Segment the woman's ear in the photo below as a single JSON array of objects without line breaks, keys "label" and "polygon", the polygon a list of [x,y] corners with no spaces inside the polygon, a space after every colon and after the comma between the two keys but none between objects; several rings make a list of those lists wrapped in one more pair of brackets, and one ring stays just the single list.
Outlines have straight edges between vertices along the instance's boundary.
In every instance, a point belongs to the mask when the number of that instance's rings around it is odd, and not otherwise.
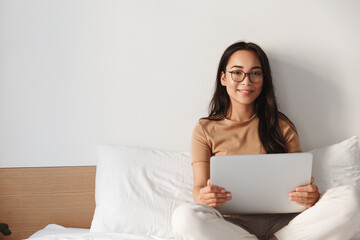
[{"label": "woman's ear", "polygon": [[225,74],[222,70],[220,80],[222,86],[226,86],[226,83]]}]

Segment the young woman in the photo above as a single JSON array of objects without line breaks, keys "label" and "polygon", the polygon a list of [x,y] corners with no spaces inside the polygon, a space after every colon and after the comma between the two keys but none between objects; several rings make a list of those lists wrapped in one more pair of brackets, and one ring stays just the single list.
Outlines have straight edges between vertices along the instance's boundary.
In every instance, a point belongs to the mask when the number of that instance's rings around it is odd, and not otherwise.
[{"label": "young woman", "polygon": [[246,239],[292,239],[327,240],[334,239],[343,240],[351,238],[360,226],[360,199],[359,192],[353,187],[345,186],[329,190],[321,197],[312,177],[310,185],[295,187],[294,191],[289,194],[289,200],[309,208],[301,214],[223,215],[214,208],[232,200],[230,192],[220,186],[213,186],[210,181],[210,156],[216,155],[262,154],[271,153],[301,152],[300,142],[295,127],[287,117],[278,111],[273,88],[270,66],[266,55],[260,47],[253,43],[237,42],[227,48],[221,58],[217,74],[215,92],[210,104],[210,112],[208,117],[199,120],[194,129],[192,138],[191,153],[194,180],[193,195],[195,203],[183,205],[176,209],[172,217],[172,225],[178,239],[210,240],[215,239],[237,240]]}]

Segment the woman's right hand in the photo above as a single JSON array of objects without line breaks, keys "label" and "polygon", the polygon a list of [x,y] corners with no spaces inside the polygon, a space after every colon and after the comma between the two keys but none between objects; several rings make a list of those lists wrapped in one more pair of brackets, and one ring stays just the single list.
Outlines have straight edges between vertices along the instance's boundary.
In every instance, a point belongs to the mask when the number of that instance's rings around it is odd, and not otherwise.
[{"label": "woman's right hand", "polygon": [[210,179],[208,179],[207,184],[208,185],[200,189],[199,194],[199,199],[201,204],[207,205],[213,207],[218,207],[224,204],[232,199],[231,193],[226,191],[224,188],[216,186],[211,184]]}]

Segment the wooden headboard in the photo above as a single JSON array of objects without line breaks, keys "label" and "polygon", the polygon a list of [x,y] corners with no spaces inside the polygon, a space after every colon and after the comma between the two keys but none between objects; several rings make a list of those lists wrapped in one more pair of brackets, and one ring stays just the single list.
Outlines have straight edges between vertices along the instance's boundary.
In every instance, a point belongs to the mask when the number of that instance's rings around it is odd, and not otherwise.
[{"label": "wooden headboard", "polygon": [[47,167],[25,168],[4,168],[0,169],[0,222],[7,223],[13,235],[5,237],[0,234],[0,239],[10,240],[15,240],[27,238],[33,233],[51,223],[59,224],[65,227],[86,228],[90,228],[91,222],[95,207],[95,178],[96,166],[86,166],[82,167]]}]

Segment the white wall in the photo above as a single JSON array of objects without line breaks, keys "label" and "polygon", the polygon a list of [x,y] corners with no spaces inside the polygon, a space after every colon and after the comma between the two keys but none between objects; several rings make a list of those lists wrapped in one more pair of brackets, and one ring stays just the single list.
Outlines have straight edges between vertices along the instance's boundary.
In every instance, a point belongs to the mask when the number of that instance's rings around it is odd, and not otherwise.
[{"label": "white wall", "polygon": [[0,0],[0,167],[79,165],[92,165],[97,163],[97,144],[122,144],[173,150],[188,151],[192,129],[198,118],[206,115],[214,84],[217,65],[221,54],[227,46],[238,40],[252,41],[259,44],[266,52],[271,62],[280,109],[296,123],[304,151],[338,142],[353,135],[360,135],[360,70],[360,0],[302,1],[271,0],[245,1],[232,0],[220,1],[130,0],[126,1],[76,0]]}]

